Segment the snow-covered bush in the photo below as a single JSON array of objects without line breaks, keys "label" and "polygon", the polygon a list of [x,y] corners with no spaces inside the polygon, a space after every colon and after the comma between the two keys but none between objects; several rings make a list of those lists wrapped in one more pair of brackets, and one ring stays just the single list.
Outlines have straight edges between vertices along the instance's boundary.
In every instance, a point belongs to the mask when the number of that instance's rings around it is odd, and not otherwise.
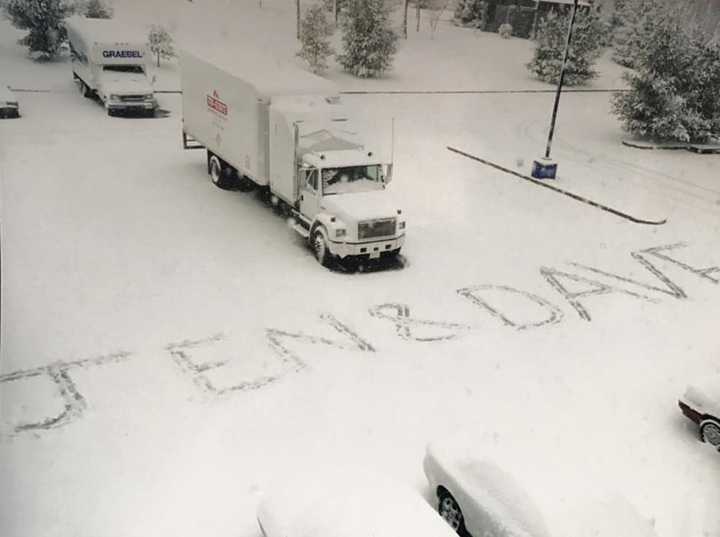
[{"label": "snow-covered bush", "polygon": [[105,19],[109,19],[113,17],[113,12],[112,8],[104,3],[103,0],[88,0],[85,5],[84,14],[87,18]]},{"label": "snow-covered bush", "polygon": [[391,27],[389,16],[389,11],[383,0],[348,0],[342,21],[343,37],[342,35],[343,53],[338,56],[338,60],[344,69],[356,76],[365,78],[378,76],[391,67],[396,50],[398,37]]},{"label": "snow-covered bush", "polygon": [[[601,45],[604,28],[597,12],[593,9],[582,9],[577,15],[565,73],[565,85],[581,85],[598,75],[594,68],[594,64],[601,54]],[[559,80],[570,21],[570,11],[562,12],[550,11],[547,16],[540,20],[535,38],[536,46],[533,59],[526,67],[540,80],[556,84]]]},{"label": "snow-covered bush", "polygon": [[8,18],[15,27],[22,30],[28,30],[28,34],[21,40],[21,44],[28,46],[29,50],[32,55],[42,59],[49,59],[56,55],[66,37],[66,32],[63,22],[66,17],[72,13],[72,6],[63,0],[8,0],[4,9]]},{"label": "snow-covered bush", "polygon": [[720,84],[720,43],[708,43],[704,36],[684,29],[682,20],[675,10],[669,9],[661,15],[646,19],[646,43],[638,50],[636,58],[636,71],[625,75],[630,88],[628,92],[616,94],[613,100],[613,110],[621,119],[626,130],[636,135],[656,140],[691,142],[704,142],[720,136],[720,100],[717,95]]},{"label": "snow-covered bush", "polygon": [[454,14],[453,21],[456,25],[483,29],[488,25],[488,10],[489,6],[487,0],[459,0],[456,6]]},{"label": "snow-covered bush", "polygon": [[173,37],[163,25],[151,25],[148,37],[148,45],[150,50],[156,57],[158,68],[160,65],[160,61],[161,57],[166,60],[168,60],[176,56]]},{"label": "snow-covered bush", "polygon": [[498,28],[498,32],[500,36],[506,39],[509,39],[512,35],[513,28],[511,24],[507,23],[504,23]]},{"label": "snow-covered bush", "polygon": [[662,15],[664,4],[659,0],[618,0],[613,22],[614,26],[613,49],[612,59],[620,65],[631,68],[635,66],[638,54],[645,43],[652,25],[652,21]]},{"label": "snow-covered bush", "polygon": [[313,5],[306,12],[302,20],[300,36],[301,47],[297,55],[307,62],[314,73],[319,74],[323,72],[327,69],[327,58],[334,53],[333,49],[330,44],[329,39],[333,33],[333,26],[327,19],[323,6],[319,5]]}]

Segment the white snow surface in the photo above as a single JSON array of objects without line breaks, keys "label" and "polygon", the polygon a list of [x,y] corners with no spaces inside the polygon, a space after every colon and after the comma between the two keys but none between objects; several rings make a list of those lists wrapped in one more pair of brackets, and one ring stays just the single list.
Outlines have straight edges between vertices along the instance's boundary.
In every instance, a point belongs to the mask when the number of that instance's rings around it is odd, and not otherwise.
[{"label": "white snow surface", "polygon": [[[343,95],[349,110],[365,119],[395,117],[394,179],[388,189],[401,200],[408,223],[404,269],[352,274],[324,270],[289,226],[252,195],[220,191],[208,182],[204,153],[180,149],[181,106],[178,94],[157,95],[167,117],[155,119],[109,118],[102,106],[78,95],[66,55],[54,62],[34,63],[15,41],[24,34],[0,22],[0,76],[18,92],[24,117],[0,123],[0,196],[2,255],[0,390],[0,532],[3,537],[259,536],[255,517],[260,491],[313,460],[369,467],[427,496],[421,465],[426,442],[468,430],[484,438],[483,453],[522,483],[539,507],[553,536],[604,536],[605,518],[576,527],[581,515],[559,515],[564,498],[581,511],[587,497],[619,493],[659,537],[720,536],[720,457],[697,439],[697,428],[678,412],[677,397],[690,382],[720,374],[717,320],[720,316],[720,273],[701,270],[720,266],[720,188],[716,179],[720,156],[635,150],[619,144],[623,136],[605,93],[563,94],[553,154],[560,164],[558,185],[639,216],[669,218],[664,226],[639,226],[446,151],[448,144],[525,172],[543,150],[553,93],[417,95]],[[425,22],[401,44],[393,71],[380,80],[356,80],[332,64],[326,76],[345,90],[552,90],[526,74],[531,44],[443,24],[432,38]],[[294,5],[280,0],[256,2],[116,0],[116,19],[166,24],[181,42],[191,39],[249,40],[281,61],[295,61]],[[622,70],[603,58],[594,88],[617,87]],[[178,89],[177,63],[165,61],[157,71],[159,91]],[[556,276],[572,293],[613,288],[569,302],[549,281],[551,269],[577,277]],[[68,403],[73,411],[58,427],[15,428],[59,415]],[[562,483],[539,475],[543,468],[565,468]],[[641,259],[655,266],[667,280],[658,279]]]},{"label": "white snow surface", "polygon": [[278,486],[278,490],[265,494],[258,507],[258,518],[268,537],[331,537],[395,537],[399,535],[413,535],[419,537],[453,537],[454,533],[414,489],[377,474],[372,470],[321,464],[316,467],[307,468],[299,474],[291,477]]}]

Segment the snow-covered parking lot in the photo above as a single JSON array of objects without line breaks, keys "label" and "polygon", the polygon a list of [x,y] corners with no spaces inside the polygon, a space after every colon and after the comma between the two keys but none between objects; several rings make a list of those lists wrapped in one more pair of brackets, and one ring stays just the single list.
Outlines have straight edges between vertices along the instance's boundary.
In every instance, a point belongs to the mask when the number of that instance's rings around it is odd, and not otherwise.
[{"label": "snow-covered parking lot", "polygon": [[[254,510],[267,483],[311,461],[372,467],[410,485],[433,501],[423,479],[422,462],[426,442],[467,430],[485,441],[488,456],[512,468],[514,459],[567,470],[570,480],[585,485],[571,493],[549,480],[543,502],[608,488],[626,497],[654,526],[658,537],[697,537],[720,535],[720,459],[679,412],[676,399],[693,379],[720,374],[720,347],[715,336],[720,315],[720,156],[634,150],[623,145],[605,93],[567,93],[563,98],[555,155],[561,166],[557,185],[642,218],[669,220],[662,226],[637,225],[447,151],[449,145],[525,172],[542,148],[553,94],[344,95],[346,103],[365,117],[395,117],[395,177],[390,189],[403,200],[408,222],[404,269],[349,274],[322,268],[287,223],[252,194],[218,190],[207,178],[203,151],[182,151],[180,97],[172,92],[158,96],[167,117],[152,119],[109,118],[98,105],[80,97],[69,78],[54,78],[48,92],[21,92],[23,119],[0,122],[0,169],[2,241],[2,355],[0,365],[0,481],[3,485],[0,532],[4,536],[258,536]],[[573,535],[561,522],[549,528],[552,535]]]}]

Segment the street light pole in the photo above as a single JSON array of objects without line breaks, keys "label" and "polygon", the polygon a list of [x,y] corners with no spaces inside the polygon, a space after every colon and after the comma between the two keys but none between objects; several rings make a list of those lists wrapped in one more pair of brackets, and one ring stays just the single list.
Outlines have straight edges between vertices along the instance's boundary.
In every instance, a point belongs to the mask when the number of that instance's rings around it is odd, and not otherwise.
[{"label": "street light pole", "polygon": [[564,53],[559,79],[554,102],[548,138],[543,162],[538,161],[534,161],[532,172],[533,177],[542,179],[547,178],[554,179],[557,171],[557,163],[550,161],[551,149],[555,130],[560,98],[562,92],[569,53],[579,2],[579,0],[574,0]]}]

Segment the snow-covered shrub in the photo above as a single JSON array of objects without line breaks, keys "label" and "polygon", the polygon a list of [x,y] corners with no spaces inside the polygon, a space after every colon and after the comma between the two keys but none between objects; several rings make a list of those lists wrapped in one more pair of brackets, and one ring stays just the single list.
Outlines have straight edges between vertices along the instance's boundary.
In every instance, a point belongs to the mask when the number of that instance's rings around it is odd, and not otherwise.
[{"label": "snow-covered shrub", "polygon": [[506,39],[510,38],[512,35],[513,29],[512,25],[508,23],[504,23],[499,27],[498,32],[500,36]]},{"label": "snow-covered shrub", "polygon": [[613,49],[612,57],[615,62],[623,66],[633,68],[640,50],[646,42],[648,32],[651,30],[653,20],[661,16],[665,6],[661,0],[619,0],[613,22],[614,26]]},{"label": "snow-covered shrub", "polygon": [[628,92],[616,94],[613,100],[613,110],[621,119],[626,130],[636,135],[656,140],[691,142],[702,142],[720,136],[720,100],[717,95],[720,84],[720,44],[707,42],[704,36],[684,29],[682,20],[674,10],[667,10],[664,14],[646,20],[646,42],[636,55],[636,71],[625,75],[630,88]]},{"label": "snow-covered shrub", "polygon": [[49,59],[56,55],[66,37],[66,32],[63,22],[66,17],[72,13],[72,6],[63,0],[8,0],[4,9],[8,18],[15,27],[22,30],[28,30],[28,34],[21,40],[21,44],[28,46],[30,53],[42,59]]},{"label": "snow-covered shrub", "polygon": [[[565,73],[565,85],[581,85],[598,75],[594,68],[594,64],[601,54],[601,48],[602,36],[604,28],[596,11],[592,9],[582,9],[577,15]],[[559,80],[570,21],[570,11],[562,12],[550,11],[547,16],[540,20],[535,38],[536,46],[532,61],[526,67],[539,79],[549,83],[557,83]]]},{"label": "snow-covered shrub", "polygon": [[343,37],[342,35],[343,53],[338,56],[338,60],[344,69],[356,76],[365,78],[378,76],[391,67],[396,50],[398,37],[391,27],[389,17],[389,12],[383,0],[348,0],[342,21]]},{"label": "snow-covered shrub", "polygon": [[87,18],[105,19],[109,19],[113,17],[113,12],[112,8],[104,3],[103,0],[88,0],[85,5],[84,14]]},{"label": "snow-covered shrub", "polygon": [[320,5],[313,5],[306,12],[302,20],[300,36],[301,48],[297,55],[307,62],[314,73],[319,74],[323,72],[327,69],[327,58],[334,53],[329,41],[333,33],[333,25],[327,20],[324,8]]},{"label": "snow-covered shrub", "polygon": [[150,50],[156,57],[158,68],[160,65],[160,61],[161,57],[166,60],[168,60],[176,56],[173,37],[163,25],[151,25],[148,37],[148,45]]},{"label": "snow-covered shrub", "polygon": [[478,28],[484,30],[488,23],[488,2],[485,0],[459,0],[456,6],[454,14],[453,21],[456,25],[460,26]]}]

